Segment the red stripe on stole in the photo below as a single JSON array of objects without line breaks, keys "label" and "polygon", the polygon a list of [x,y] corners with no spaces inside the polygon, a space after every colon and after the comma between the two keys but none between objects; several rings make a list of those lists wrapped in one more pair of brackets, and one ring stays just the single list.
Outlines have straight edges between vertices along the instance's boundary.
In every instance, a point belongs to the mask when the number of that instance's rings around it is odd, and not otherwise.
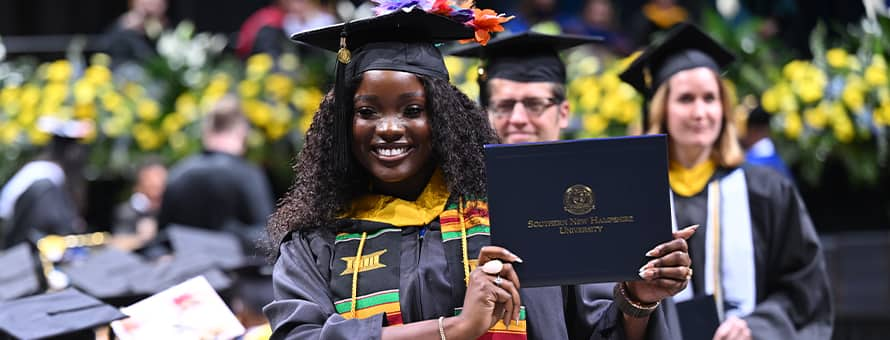
[{"label": "red stripe on stole", "polygon": [[[457,224],[461,222],[458,216],[440,216],[440,224]],[[465,214],[463,219],[468,220],[482,218],[486,218],[489,216],[486,214]]]},{"label": "red stripe on stole", "polygon": [[385,316],[387,320],[387,324],[391,326],[394,325],[399,325],[403,324],[403,321],[402,316],[400,312],[395,312],[391,313],[385,313]]},{"label": "red stripe on stole", "polygon": [[484,217],[488,217],[488,210],[479,208],[471,208],[464,211],[464,213],[465,217],[480,216]]},{"label": "red stripe on stole", "polygon": [[511,333],[505,333],[493,332],[489,331],[476,340],[527,340],[527,334]]}]

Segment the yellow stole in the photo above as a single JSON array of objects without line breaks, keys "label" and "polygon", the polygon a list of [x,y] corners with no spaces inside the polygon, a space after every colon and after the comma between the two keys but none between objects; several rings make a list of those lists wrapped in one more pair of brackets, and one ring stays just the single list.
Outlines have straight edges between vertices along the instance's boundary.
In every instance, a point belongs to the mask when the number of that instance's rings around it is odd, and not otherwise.
[{"label": "yellow stole", "polygon": [[679,195],[686,197],[691,197],[701,192],[710,180],[716,169],[716,163],[709,159],[688,169],[677,163],[671,161],[669,167],[669,181],[672,190]]},{"label": "yellow stole", "polygon": [[449,196],[449,192],[443,176],[441,170],[437,169],[420,195],[415,201],[408,201],[390,196],[374,194],[368,194],[353,200],[348,210],[338,218],[344,218],[377,222],[390,224],[396,227],[419,226],[428,224],[437,218],[444,210]]}]

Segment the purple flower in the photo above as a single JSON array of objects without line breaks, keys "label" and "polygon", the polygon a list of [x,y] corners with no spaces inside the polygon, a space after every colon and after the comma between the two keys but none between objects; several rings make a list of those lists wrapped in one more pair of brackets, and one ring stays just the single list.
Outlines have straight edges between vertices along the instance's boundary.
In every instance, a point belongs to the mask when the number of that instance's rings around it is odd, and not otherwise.
[{"label": "purple flower", "polygon": [[432,6],[432,0],[371,0],[378,5],[374,9],[376,15],[381,15],[393,12],[400,9],[407,8],[412,6],[416,6],[426,11]]},{"label": "purple flower", "polygon": [[453,20],[463,23],[465,23],[473,19],[474,15],[472,9],[455,9],[450,16]]}]

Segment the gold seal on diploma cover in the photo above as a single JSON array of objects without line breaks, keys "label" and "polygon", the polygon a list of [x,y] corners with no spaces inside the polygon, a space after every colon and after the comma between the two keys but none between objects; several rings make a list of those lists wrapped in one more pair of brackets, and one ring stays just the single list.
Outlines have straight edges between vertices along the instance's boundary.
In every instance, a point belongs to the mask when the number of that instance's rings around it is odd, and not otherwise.
[{"label": "gold seal on diploma cover", "polygon": [[565,192],[563,201],[565,211],[575,215],[581,215],[586,214],[595,208],[594,203],[594,194],[590,187],[581,184],[577,184],[568,188]]}]

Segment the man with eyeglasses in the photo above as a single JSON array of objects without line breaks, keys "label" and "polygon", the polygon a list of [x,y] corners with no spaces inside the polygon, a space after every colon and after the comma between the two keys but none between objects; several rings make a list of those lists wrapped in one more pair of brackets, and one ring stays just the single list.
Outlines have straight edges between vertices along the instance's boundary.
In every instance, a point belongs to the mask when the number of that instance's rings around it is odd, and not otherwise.
[{"label": "man with eyeglasses", "polygon": [[454,50],[451,54],[463,57],[477,57],[483,60],[479,70],[480,104],[488,111],[490,121],[502,142],[506,144],[560,140],[561,129],[568,127],[570,116],[569,104],[566,98],[566,67],[557,53],[562,50],[601,40],[597,37],[562,35],[550,35],[533,32],[523,33],[494,39],[485,46],[471,46]]}]

